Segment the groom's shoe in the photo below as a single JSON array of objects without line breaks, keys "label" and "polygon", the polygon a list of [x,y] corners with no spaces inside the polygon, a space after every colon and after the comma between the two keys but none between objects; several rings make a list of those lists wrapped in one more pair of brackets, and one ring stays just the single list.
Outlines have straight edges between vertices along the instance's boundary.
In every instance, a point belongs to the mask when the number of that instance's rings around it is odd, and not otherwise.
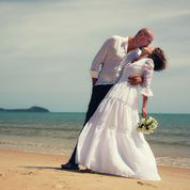
[{"label": "groom's shoe", "polygon": [[69,162],[65,164],[63,164],[61,165],[61,169],[64,170],[79,170],[79,168],[78,164],[73,163],[69,163]]}]

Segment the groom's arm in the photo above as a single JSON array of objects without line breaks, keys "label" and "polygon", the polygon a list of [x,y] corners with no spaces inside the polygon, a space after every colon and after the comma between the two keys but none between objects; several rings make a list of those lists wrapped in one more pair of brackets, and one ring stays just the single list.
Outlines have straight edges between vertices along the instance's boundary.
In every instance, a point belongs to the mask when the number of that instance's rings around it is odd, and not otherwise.
[{"label": "groom's arm", "polygon": [[106,40],[96,55],[92,63],[90,71],[91,71],[92,84],[95,85],[96,82],[98,78],[99,72],[101,71],[101,67],[104,63],[105,60],[107,56],[110,45],[110,42],[111,44],[113,40],[114,39],[110,38]]},{"label": "groom's arm", "polygon": [[[138,60],[140,57],[142,53],[142,49],[141,51],[138,47],[137,49],[132,50],[129,52],[128,52],[127,56],[126,63],[132,63]],[[129,77],[128,82],[132,85],[141,85],[143,83],[143,79],[142,77],[137,75],[138,76]]]}]

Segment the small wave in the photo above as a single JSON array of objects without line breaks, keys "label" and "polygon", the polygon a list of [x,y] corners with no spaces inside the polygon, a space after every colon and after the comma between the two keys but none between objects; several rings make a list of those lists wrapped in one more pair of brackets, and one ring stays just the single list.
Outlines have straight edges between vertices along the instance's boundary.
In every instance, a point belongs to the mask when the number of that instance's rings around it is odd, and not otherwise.
[{"label": "small wave", "polygon": [[189,137],[190,135],[190,131],[186,130],[181,130],[177,129],[179,130],[174,131],[176,130],[166,130],[160,131],[162,130],[158,131],[159,132],[155,135],[159,136],[172,137],[179,137],[177,136],[185,137]]},{"label": "small wave", "polygon": [[29,124],[23,125],[14,124],[16,125],[9,125],[8,124],[0,126],[0,130],[6,130],[4,129],[15,130],[13,129],[22,130],[32,129],[37,130],[63,130],[67,131],[71,130],[76,131],[81,129],[82,127],[83,126],[79,124],[75,125],[65,125],[67,124],[61,125],[27,125]]},{"label": "small wave", "polygon": [[163,166],[177,167],[180,168],[190,168],[190,158],[176,157],[175,158],[171,157],[157,157],[156,160],[158,164],[158,165]]},{"label": "small wave", "polygon": [[169,145],[175,145],[186,146],[190,146],[190,141],[187,141],[183,140],[185,141],[180,141],[176,142],[175,140],[175,142],[171,142],[159,140],[149,140],[150,143],[158,144]]}]

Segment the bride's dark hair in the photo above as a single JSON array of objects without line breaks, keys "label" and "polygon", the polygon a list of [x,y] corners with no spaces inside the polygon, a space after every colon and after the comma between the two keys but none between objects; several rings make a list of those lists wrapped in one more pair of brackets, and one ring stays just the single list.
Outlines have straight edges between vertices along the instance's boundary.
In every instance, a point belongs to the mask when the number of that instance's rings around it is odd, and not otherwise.
[{"label": "bride's dark hair", "polygon": [[154,61],[154,70],[156,71],[160,71],[165,69],[167,64],[167,60],[164,52],[161,48],[157,47],[158,48],[155,48],[149,57]]}]

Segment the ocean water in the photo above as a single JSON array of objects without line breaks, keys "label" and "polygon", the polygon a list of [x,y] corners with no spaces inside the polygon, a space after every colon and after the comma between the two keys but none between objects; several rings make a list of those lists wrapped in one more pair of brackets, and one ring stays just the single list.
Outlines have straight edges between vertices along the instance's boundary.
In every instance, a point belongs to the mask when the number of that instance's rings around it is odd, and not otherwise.
[{"label": "ocean water", "polygon": [[[22,150],[32,152],[36,152],[56,154],[65,155],[69,156],[71,154],[72,150],[75,145],[83,123],[85,115],[84,113],[6,113],[0,112],[0,149],[11,149]],[[155,134],[145,136],[150,145],[156,157],[156,159],[159,165],[163,165],[186,168],[190,168],[190,114],[149,114],[158,120],[160,125]]]}]

